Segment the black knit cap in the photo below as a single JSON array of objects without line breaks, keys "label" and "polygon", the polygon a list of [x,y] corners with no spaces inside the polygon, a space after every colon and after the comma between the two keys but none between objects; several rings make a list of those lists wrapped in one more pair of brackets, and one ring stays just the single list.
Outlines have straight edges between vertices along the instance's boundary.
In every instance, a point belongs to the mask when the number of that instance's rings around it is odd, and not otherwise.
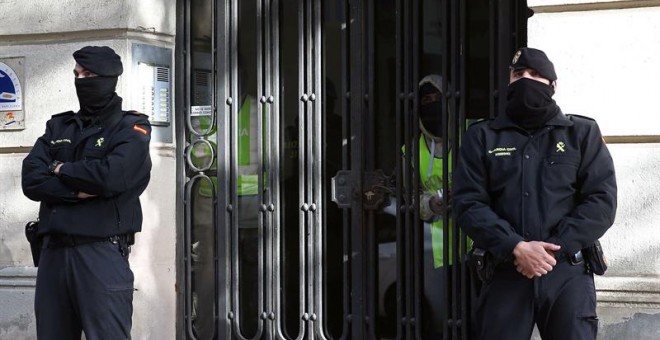
[{"label": "black knit cap", "polygon": [[117,77],[123,73],[123,68],[120,56],[111,48],[106,46],[87,46],[73,53],[73,57],[77,63],[86,69],[100,76],[107,77]]},{"label": "black knit cap", "polygon": [[540,75],[552,82],[558,79],[556,74],[553,63],[549,60],[546,54],[542,51],[537,49],[525,47],[526,48],[521,48],[515,53],[510,66],[514,70],[518,70],[528,68],[536,70]]}]

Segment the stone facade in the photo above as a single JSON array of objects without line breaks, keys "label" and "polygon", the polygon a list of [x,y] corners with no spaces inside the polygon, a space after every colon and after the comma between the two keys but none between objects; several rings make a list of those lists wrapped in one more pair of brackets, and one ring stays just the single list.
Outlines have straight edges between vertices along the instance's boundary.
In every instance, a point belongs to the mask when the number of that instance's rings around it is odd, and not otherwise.
[{"label": "stone facade", "polygon": [[[3,15],[3,23],[0,28],[0,61],[6,58],[19,58],[23,59],[24,75],[22,81],[26,129],[13,131],[0,131],[0,226],[0,339],[36,339],[33,305],[36,271],[33,267],[29,249],[23,233],[24,223],[37,217],[38,204],[27,199],[22,193],[20,183],[21,162],[35,141],[44,132],[46,120],[53,114],[78,108],[72,71],[75,64],[71,53],[86,45],[109,45],[121,56],[125,71],[120,78],[117,91],[124,99],[124,109],[135,108],[136,104],[131,95],[136,90],[135,81],[136,71],[132,66],[132,45],[139,44],[170,49],[174,59],[175,0],[115,1],[72,0],[56,1],[16,1],[0,1],[0,11]],[[133,339],[174,339],[176,332],[176,185],[176,146],[170,141],[152,140],[151,155],[153,163],[152,178],[149,186],[141,198],[144,214],[143,232],[137,235],[130,259],[135,276]],[[163,130],[175,128],[171,126],[154,128]]]},{"label": "stone facade", "polygon": [[[660,64],[657,58],[660,47],[660,1],[596,1],[528,0],[528,5],[536,12],[529,22],[529,46],[545,50],[555,64],[559,78],[559,88],[556,99],[565,112],[589,116],[598,119],[615,161],[619,186],[619,208],[615,226],[601,239],[611,263],[608,273],[596,281],[601,322],[600,339],[660,339],[660,234],[655,230],[660,223],[660,139],[657,124],[657,81],[660,77]],[[84,45],[109,45],[121,55],[126,70],[118,85],[118,92],[125,100],[125,108],[131,108],[136,72],[131,66],[133,44],[143,44],[175,50],[175,0],[105,1],[87,0],[33,1],[9,0],[0,2],[3,23],[0,27],[0,58],[22,58],[24,65],[25,130],[0,132],[0,339],[36,339],[33,301],[36,270],[32,268],[29,248],[23,237],[23,224],[37,215],[38,204],[24,197],[20,188],[21,161],[37,137],[41,135],[49,115],[78,108],[71,71],[74,65],[71,53]],[[145,221],[131,256],[131,264],[136,276],[133,339],[175,339],[177,321],[176,254],[177,234],[176,145],[169,141],[153,141],[152,146],[153,171],[151,183],[142,198]]]},{"label": "stone facade", "polygon": [[619,204],[615,223],[601,240],[611,266],[605,276],[596,278],[600,323],[599,339],[660,339],[660,233],[656,232],[660,221],[660,137],[658,133],[657,80],[660,76],[660,64],[657,58],[660,47],[660,1],[588,1],[528,0],[528,6],[536,12],[528,23],[528,46],[544,49],[555,65],[558,76],[558,89],[555,99],[565,112],[589,116],[597,119],[615,162],[619,191]]}]

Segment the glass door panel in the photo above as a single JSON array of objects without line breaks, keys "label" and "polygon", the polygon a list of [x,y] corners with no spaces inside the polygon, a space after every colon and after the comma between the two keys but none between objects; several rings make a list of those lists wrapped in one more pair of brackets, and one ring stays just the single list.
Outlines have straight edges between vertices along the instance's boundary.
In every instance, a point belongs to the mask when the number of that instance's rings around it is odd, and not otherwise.
[{"label": "glass door panel", "polygon": [[263,154],[264,126],[263,103],[259,101],[261,78],[263,69],[260,63],[263,51],[260,45],[262,8],[260,0],[250,0],[233,3],[237,8],[236,32],[237,82],[237,91],[232,98],[231,124],[232,132],[232,150],[231,161],[234,172],[233,181],[233,200],[234,214],[232,221],[234,234],[233,243],[234,250],[232,286],[233,304],[236,318],[234,332],[245,339],[259,338],[264,331],[265,321],[261,316],[264,311],[264,223],[262,206],[264,189],[264,170]]},{"label": "glass door panel", "polygon": [[197,339],[212,339],[216,332],[215,318],[216,312],[216,279],[215,244],[216,234],[215,203],[217,183],[216,158],[217,152],[216,119],[213,98],[214,89],[213,74],[213,6],[210,0],[192,0],[189,5],[189,13],[197,19],[190,24],[190,66],[191,72],[189,100],[190,109],[186,119],[188,127],[186,136],[187,146],[185,155],[189,180],[187,184],[189,208],[188,216],[190,225],[187,243],[189,255],[191,278],[191,293],[187,302],[191,312],[189,330]]}]

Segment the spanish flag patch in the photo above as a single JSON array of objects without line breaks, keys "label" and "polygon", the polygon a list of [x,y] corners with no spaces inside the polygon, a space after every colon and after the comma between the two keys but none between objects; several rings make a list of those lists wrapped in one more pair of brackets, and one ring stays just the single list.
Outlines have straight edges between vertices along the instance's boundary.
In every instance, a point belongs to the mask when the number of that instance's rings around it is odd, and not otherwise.
[{"label": "spanish flag patch", "polygon": [[140,126],[136,125],[134,125],[133,129],[145,135],[147,135],[148,131],[144,128]]}]

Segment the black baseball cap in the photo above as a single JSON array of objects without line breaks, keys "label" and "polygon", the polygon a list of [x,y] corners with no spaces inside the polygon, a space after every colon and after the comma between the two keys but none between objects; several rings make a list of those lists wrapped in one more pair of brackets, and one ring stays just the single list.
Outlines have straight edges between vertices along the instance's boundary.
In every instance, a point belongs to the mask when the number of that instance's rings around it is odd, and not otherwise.
[{"label": "black baseball cap", "polygon": [[123,67],[120,56],[111,48],[107,46],[86,46],[73,53],[73,57],[77,63],[86,69],[102,77],[117,77],[123,73]]},{"label": "black baseball cap", "polygon": [[510,68],[514,70],[518,70],[526,68],[530,68],[535,70],[542,76],[552,82],[558,79],[556,74],[553,63],[549,60],[546,54],[542,51],[534,48],[525,47],[517,50],[511,62]]}]

